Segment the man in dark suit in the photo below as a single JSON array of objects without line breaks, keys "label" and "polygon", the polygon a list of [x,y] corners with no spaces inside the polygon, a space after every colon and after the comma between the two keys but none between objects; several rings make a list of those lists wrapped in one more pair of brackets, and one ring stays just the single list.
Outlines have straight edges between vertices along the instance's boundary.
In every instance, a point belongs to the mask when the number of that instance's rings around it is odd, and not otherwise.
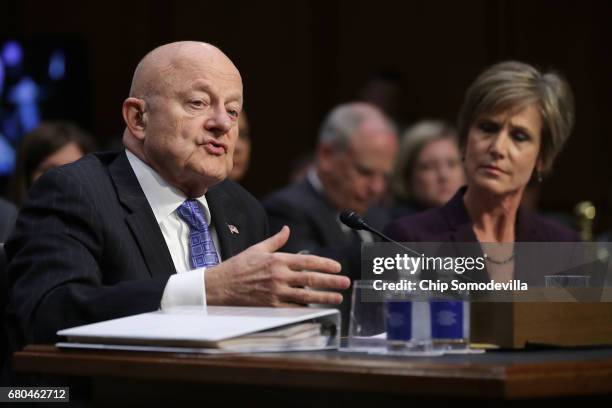
[{"label": "man in dark suit", "polygon": [[[332,258],[342,263],[343,273],[354,279],[360,279],[360,246],[362,242],[372,242],[375,238],[368,232],[351,230],[339,222],[338,215],[343,209],[351,209],[361,214],[371,226],[382,229],[389,219],[388,211],[376,206],[385,192],[386,182],[393,167],[397,146],[397,135],[391,124],[381,111],[371,105],[363,103],[350,103],[336,107],[331,111],[321,127],[317,149],[315,169],[308,174],[306,179],[274,193],[264,200],[264,206],[268,214],[272,231],[276,231],[286,224],[294,232],[282,249],[291,252],[303,251]],[[347,300],[341,308],[346,319],[349,305]]]},{"label": "man in dark suit", "polygon": [[164,308],[188,305],[257,305],[280,306],[298,303],[339,303],[342,296],[332,291],[349,286],[348,278],[328,274],[340,272],[340,265],[334,261],[314,256],[275,253],[289,237],[288,227],[266,240],[268,228],[264,209],[247,191],[225,178],[232,167],[232,156],[238,133],[237,120],[242,108],[242,82],[238,70],[220,50],[208,44],[195,42],[180,42],[161,46],[145,56],[135,71],[129,98],[125,100],[122,111],[126,126],[123,138],[126,152],[89,155],[77,162],[48,172],[33,186],[17,222],[15,233],[6,246],[11,286],[8,314],[12,337],[16,345],[55,341],[58,329]]}]

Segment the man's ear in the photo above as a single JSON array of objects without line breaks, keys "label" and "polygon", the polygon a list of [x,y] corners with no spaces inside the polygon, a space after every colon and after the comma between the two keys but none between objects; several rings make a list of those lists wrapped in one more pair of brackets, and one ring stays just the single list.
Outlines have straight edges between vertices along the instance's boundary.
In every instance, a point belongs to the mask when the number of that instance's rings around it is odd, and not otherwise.
[{"label": "man's ear", "polygon": [[333,171],[334,167],[335,155],[336,151],[332,145],[325,143],[321,143],[317,148],[317,156],[318,166],[322,171],[327,172]]},{"label": "man's ear", "polygon": [[144,100],[138,98],[130,97],[124,101],[122,108],[122,113],[126,126],[131,134],[139,140],[144,140],[147,119],[146,114],[146,104]]}]

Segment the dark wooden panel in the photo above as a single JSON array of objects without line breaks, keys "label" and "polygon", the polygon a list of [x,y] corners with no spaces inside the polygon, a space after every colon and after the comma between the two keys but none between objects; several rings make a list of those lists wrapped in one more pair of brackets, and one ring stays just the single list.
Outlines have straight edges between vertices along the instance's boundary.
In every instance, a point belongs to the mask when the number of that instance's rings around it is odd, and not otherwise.
[{"label": "dark wooden panel", "polygon": [[507,399],[612,394],[612,354],[603,351],[598,362],[591,351],[582,357],[576,351],[569,359],[539,357],[535,351],[501,358],[480,355],[452,358],[390,358],[349,354],[339,352],[297,353],[257,355],[211,356],[100,351],[60,351],[51,346],[29,346],[24,350],[15,354],[14,366],[18,371],[73,375],[93,377],[131,378],[142,380],[162,380],[283,387],[287,386],[325,390],[387,393],[442,397],[470,397]]}]

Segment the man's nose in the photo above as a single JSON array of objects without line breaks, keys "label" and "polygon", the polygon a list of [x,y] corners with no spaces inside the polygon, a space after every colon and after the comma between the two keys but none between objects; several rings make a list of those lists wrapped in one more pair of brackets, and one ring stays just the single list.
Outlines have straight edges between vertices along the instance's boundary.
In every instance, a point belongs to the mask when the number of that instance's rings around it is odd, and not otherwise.
[{"label": "man's nose", "polygon": [[383,176],[374,176],[370,184],[370,191],[371,191],[373,195],[378,196],[383,194],[386,188],[386,178]]},{"label": "man's nose", "polygon": [[205,124],[205,128],[213,133],[217,136],[227,133],[231,128],[232,124],[232,120],[227,112],[224,107],[216,107],[212,112],[211,116],[206,120]]}]

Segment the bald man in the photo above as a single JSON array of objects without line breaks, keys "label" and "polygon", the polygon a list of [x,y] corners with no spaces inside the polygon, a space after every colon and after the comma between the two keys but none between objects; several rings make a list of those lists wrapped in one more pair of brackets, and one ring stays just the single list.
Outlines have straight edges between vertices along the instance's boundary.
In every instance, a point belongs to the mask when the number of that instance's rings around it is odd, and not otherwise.
[{"label": "bald man", "polygon": [[349,287],[349,279],[336,275],[341,269],[337,262],[322,257],[276,253],[289,237],[288,227],[268,239],[267,217],[260,204],[237,184],[226,179],[232,167],[232,156],[238,134],[237,124],[243,105],[242,79],[234,64],[218,49],[206,43],[180,42],[161,46],[144,57],[135,70],[129,97],[124,101],[122,112],[126,126],[123,137],[125,152],[92,154],[75,163],[48,172],[34,185],[17,221],[16,232],[5,247],[10,261],[9,276],[12,288],[8,314],[14,344],[55,342],[57,331],[69,327],[138,313],[187,305],[240,305],[289,306],[310,303],[337,304],[343,297],[333,291]]}]

